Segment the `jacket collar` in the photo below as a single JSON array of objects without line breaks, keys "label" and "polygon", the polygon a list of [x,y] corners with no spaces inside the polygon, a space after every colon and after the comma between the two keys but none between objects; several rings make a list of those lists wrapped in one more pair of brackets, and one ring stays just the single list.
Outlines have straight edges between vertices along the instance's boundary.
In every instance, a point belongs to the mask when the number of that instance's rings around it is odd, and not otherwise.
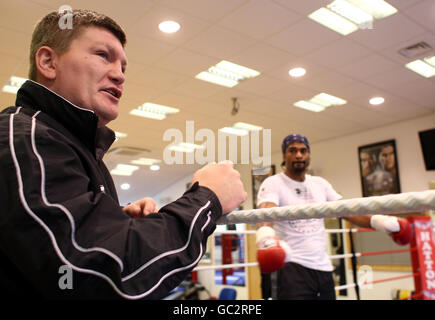
[{"label": "jacket collar", "polygon": [[28,107],[36,110],[40,110],[58,122],[77,138],[98,158],[102,158],[103,154],[107,151],[115,139],[115,135],[113,131],[105,126],[100,128],[97,127],[98,121],[98,117],[93,111],[79,107],[75,105],[66,99],[42,85],[29,79],[21,87],[17,93],[16,106]]}]

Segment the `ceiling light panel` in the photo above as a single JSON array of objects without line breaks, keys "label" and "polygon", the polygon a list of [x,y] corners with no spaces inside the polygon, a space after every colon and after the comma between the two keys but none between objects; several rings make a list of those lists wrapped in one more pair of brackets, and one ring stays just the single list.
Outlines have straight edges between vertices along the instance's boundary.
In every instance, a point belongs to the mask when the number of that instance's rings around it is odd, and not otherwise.
[{"label": "ceiling light panel", "polygon": [[294,102],[294,106],[310,111],[316,112],[320,112],[325,110],[325,107],[321,106],[322,105],[315,104],[305,100],[302,100],[295,103]]},{"label": "ceiling light panel", "polygon": [[115,141],[119,141],[117,140],[127,137],[127,134],[125,133],[120,132],[116,131],[115,132]]},{"label": "ceiling light panel", "polygon": [[375,19],[381,19],[396,13],[397,9],[392,6],[384,0],[335,0],[325,7],[323,7],[310,14],[308,17],[313,20],[343,35],[347,35],[360,29],[371,28]]},{"label": "ceiling light panel", "polygon": [[148,118],[157,120],[161,120],[165,119],[168,115],[178,113],[179,109],[171,107],[156,104],[147,102],[140,106],[135,109],[131,110],[130,113],[132,115]]},{"label": "ceiling light panel", "polygon": [[224,133],[234,135],[241,136],[245,136],[249,134],[249,131],[245,129],[239,128],[229,127],[226,127],[219,129],[219,131]]},{"label": "ceiling light panel", "polygon": [[250,131],[258,131],[263,129],[263,127],[247,123],[242,122],[238,122],[233,125],[234,128],[243,129]]},{"label": "ceiling light panel", "polygon": [[302,100],[295,103],[294,102],[294,106],[315,112],[319,112],[323,111],[327,108],[332,106],[343,105],[347,103],[347,101],[338,97],[322,92],[322,93],[316,95],[309,100]]},{"label": "ceiling light panel", "polygon": [[182,142],[177,144],[169,146],[168,148],[169,150],[174,151],[180,152],[189,153],[193,152],[198,149],[204,149],[204,146],[191,143]]},{"label": "ceiling light panel", "polygon": [[336,0],[327,6],[327,8],[344,17],[358,25],[366,24],[372,22],[373,22],[373,16],[356,6],[344,0]]},{"label": "ceiling light panel", "polygon": [[310,99],[311,102],[319,104],[325,107],[327,107],[335,105],[343,105],[347,103],[347,101],[343,99],[324,93],[320,93],[312,98],[313,99]]},{"label": "ceiling light panel", "polygon": [[206,71],[204,71],[195,76],[195,78],[205,81],[224,86],[229,87],[233,87],[242,81],[251,78],[258,76],[260,73],[255,70],[223,60],[216,65],[211,67]]},{"label": "ceiling light panel", "polygon": [[429,64],[421,60],[415,60],[405,65],[406,67],[407,68],[415,72],[424,77],[429,78],[435,75],[435,68],[433,67]]},{"label": "ceiling light panel", "polygon": [[396,13],[397,13],[397,9],[384,0],[348,0],[346,1],[358,7],[374,17],[376,19],[380,19],[385,18]]},{"label": "ceiling light panel", "polygon": [[160,162],[162,161],[158,159],[146,158],[141,158],[130,161],[132,164],[141,165],[150,166]]},{"label": "ceiling light panel", "polygon": [[7,83],[3,86],[2,91],[3,92],[14,94],[16,94],[21,86],[29,79],[13,76],[11,76],[11,77]]},{"label": "ceiling light panel", "polygon": [[131,176],[133,172],[139,169],[139,167],[137,166],[122,164],[118,164],[115,168],[110,171],[110,172],[112,175]]},{"label": "ceiling light panel", "polygon": [[354,23],[348,20],[326,8],[321,8],[307,16],[311,19],[323,25],[328,28],[333,30],[345,36],[349,34],[358,30],[358,26]]},{"label": "ceiling light panel", "polygon": [[424,62],[428,63],[430,65],[435,68],[435,56],[431,56],[431,57],[424,58]]}]

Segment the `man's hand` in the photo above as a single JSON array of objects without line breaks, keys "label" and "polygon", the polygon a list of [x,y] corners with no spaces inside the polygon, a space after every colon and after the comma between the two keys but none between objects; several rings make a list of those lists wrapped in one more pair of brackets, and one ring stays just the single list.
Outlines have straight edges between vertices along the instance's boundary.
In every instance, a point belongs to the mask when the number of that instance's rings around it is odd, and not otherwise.
[{"label": "man's hand", "polygon": [[227,214],[236,208],[247,199],[247,194],[241,181],[239,172],[235,170],[232,162],[228,161],[217,164],[208,164],[196,172],[193,177],[192,184],[198,182],[200,186],[203,186],[208,188],[214,192],[218,198],[222,207],[223,214]]},{"label": "man's hand", "polygon": [[256,233],[257,255],[257,259],[262,273],[268,273],[276,271],[282,268],[285,264],[286,256],[291,254],[291,250],[289,246],[283,241],[278,239],[274,230],[270,227],[266,226],[263,226],[258,229]]},{"label": "man's hand", "polygon": [[413,234],[412,228],[409,222],[405,219],[392,216],[382,215],[373,215],[370,219],[370,224],[372,228],[378,231],[384,232],[392,236],[393,241],[400,245],[406,245],[411,241]]},{"label": "man's hand", "polygon": [[147,197],[132,203],[128,205],[123,208],[123,211],[131,217],[134,218],[139,218],[147,215],[151,213],[156,212],[160,209],[159,208],[153,199]]}]

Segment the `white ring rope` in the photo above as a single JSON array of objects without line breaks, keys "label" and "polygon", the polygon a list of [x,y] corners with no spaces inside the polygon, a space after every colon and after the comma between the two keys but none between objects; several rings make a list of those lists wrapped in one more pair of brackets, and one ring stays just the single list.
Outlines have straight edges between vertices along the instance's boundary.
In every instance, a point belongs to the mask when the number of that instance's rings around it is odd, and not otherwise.
[{"label": "white ring rope", "polygon": [[331,218],[349,216],[376,214],[393,214],[415,212],[435,209],[435,190],[428,190],[428,191],[404,193],[342,200],[328,202],[280,207],[235,211],[223,216],[219,219],[218,224],[253,223],[301,219],[324,218]]},{"label": "white ring rope", "polygon": [[234,264],[214,265],[209,265],[197,266],[193,271],[213,270],[228,269],[232,269],[232,268],[236,269],[244,267],[252,267],[260,265],[257,263],[259,262],[250,262],[248,263],[238,263]]},{"label": "white ring rope", "polygon": [[[212,234],[215,236],[219,236],[227,234],[231,235],[235,234],[236,235],[253,234],[255,235],[257,231],[255,230],[246,230],[242,231],[232,230],[227,230],[223,231],[216,231]],[[351,229],[325,229],[326,234],[327,233],[349,233],[349,232],[353,233],[357,232],[361,232],[361,228],[353,228]],[[365,232],[370,231],[376,231],[373,229],[366,229]]]}]

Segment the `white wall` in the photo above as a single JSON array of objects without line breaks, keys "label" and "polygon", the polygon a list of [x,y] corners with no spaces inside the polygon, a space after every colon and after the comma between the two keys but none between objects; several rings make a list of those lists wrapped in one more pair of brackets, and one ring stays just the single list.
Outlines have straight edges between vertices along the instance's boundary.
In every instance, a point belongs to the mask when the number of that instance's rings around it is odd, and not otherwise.
[{"label": "white wall", "polygon": [[314,171],[316,175],[322,176],[331,182],[335,189],[339,192],[346,198],[361,197],[362,195],[357,151],[359,146],[370,144],[392,139],[396,140],[396,148],[400,182],[402,192],[422,191],[429,189],[429,182],[435,180],[435,171],[426,171],[419,140],[418,132],[427,129],[435,128],[435,112],[431,116],[427,116],[356,134],[322,142],[316,143],[312,145],[312,163],[311,167]]}]

